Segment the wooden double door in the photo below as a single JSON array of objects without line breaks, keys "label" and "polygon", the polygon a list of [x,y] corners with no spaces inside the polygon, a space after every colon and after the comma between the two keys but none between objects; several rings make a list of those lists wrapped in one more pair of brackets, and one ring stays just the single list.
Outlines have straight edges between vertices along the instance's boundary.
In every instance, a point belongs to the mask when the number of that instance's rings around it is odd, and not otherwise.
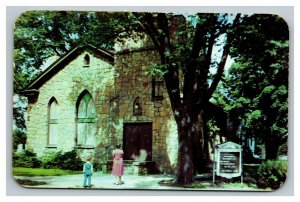
[{"label": "wooden double door", "polygon": [[124,134],[123,141],[124,159],[127,160],[152,161],[152,123],[146,122],[148,123],[124,123]]}]

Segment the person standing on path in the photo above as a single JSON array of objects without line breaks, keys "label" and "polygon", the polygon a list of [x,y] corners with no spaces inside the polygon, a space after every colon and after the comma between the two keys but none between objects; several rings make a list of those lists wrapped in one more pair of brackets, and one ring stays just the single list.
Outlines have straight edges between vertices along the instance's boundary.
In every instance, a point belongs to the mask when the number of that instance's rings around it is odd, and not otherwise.
[{"label": "person standing on path", "polygon": [[118,144],[117,146],[116,144],[116,149],[112,151],[113,158],[112,175],[116,177],[116,182],[113,184],[120,185],[125,183],[121,180],[121,179],[124,173],[124,168],[123,155],[124,153],[122,149],[120,144]]},{"label": "person standing on path", "polygon": [[86,163],[84,163],[83,167],[83,171],[84,177],[83,186],[84,188],[88,187],[91,188],[91,177],[93,173],[93,164],[90,162],[91,158],[92,157],[88,156],[86,158]]}]

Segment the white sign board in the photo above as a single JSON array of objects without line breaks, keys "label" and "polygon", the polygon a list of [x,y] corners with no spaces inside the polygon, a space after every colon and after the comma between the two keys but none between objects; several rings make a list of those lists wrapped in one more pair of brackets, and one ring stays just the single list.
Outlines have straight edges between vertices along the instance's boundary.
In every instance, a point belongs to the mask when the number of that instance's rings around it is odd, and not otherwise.
[{"label": "white sign board", "polygon": [[217,154],[216,163],[217,165],[216,169],[216,173],[217,175],[222,177],[229,178],[238,177],[242,175],[242,150],[241,145],[231,142],[227,142],[225,143],[217,146],[216,152]]}]

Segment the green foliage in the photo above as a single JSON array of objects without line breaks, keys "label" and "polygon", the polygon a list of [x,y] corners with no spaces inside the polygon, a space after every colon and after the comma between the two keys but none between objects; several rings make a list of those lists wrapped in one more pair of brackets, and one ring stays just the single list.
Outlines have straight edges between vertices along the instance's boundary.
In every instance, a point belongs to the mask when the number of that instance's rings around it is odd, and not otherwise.
[{"label": "green foliage", "polygon": [[266,188],[269,187],[274,190],[280,188],[285,181],[287,176],[288,163],[284,160],[268,160],[260,165],[260,166],[257,173],[257,183],[258,187],[262,188]]},{"label": "green foliage", "polygon": [[45,153],[38,159],[41,161],[41,167],[47,169],[53,168],[57,168],[57,163],[56,159],[58,159],[62,154],[62,152],[61,151],[55,152],[57,151],[49,151]]},{"label": "green foliage", "polygon": [[162,77],[166,72],[167,74],[167,70],[166,65],[159,64],[155,63],[156,64],[151,65],[150,70],[152,75],[155,76],[160,76]]},{"label": "green foliage", "polygon": [[26,133],[20,130],[14,130],[13,133],[13,149],[16,150],[19,144],[25,144],[26,142],[27,136],[26,138]]},{"label": "green foliage", "polygon": [[26,111],[27,100],[25,97],[17,95],[14,95],[13,98],[13,118],[14,126],[16,129],[14,128],[14,130],[24,131],[26,128],[25,116],[24,115]]},{"label": "green foliage", "polygon": [[[124,33],[130,36],[139,25],[129,17],[127,13],[119,12],[92,12],[70,11],[51,11],[35,10],[33,11],[28,11],[21,14],[15,23],[14,36],[14,71],[15,75],[14,80],[14,88],[15,92],[19,92],[34,77],[40,72],[39,67],[44,63],[47,58],[54,55],[61,56],[71,48],[75,46],[90,44],[100,48],[111,49],[119,36]],[[118,42],[123,42],[120,38]]]},{"label": "green foliage", "polygon": [[215,134],[216,132],[220,131],[220,129],[217,125],[215,120],[213,119],[209,119],[207,122],[207,127],[208,127],[211,134]]},{"label": "green foliage", "polygon": [[41,166],[41,162],[37,159],[36,154],[34,152],[27,150],[22,151],[24,152],[18,153],[13,153],[13,167],[17,167],[34,168],[39,168]]},{"label": "green foliage", "polygon": [[49,152],[45,153],[42,157],[37,158],[35,153],[31,151],[27,150],[22,151],[24,152],[18,153],[14,153],[13,156],[13,167],[35,168],[55,169],[59,169],[77,171],[82,170],[83,163],[84,163],[77,154],[75,150],[63,153],[61,151],[57,152]]},{"label": "green foliage", "polygon": [[286,156],[288,155],[288,142],[285,143],[279,146],[278,152],[278,156],[283,156],[281,155]]},{"label": "green foliage", "polygon": [[232,45],[231,54],[235,61],[228,71],[228,75],[224,81],[224,86],[225,90],[222,89],[225,94],[227,105],[227,109],[231,120],[236,122],[233,124],[242,126],[239,134],[245,137],[255,137],[257,141],[261,142],[266,145],[266,153],[268,159],[275,159],[277,154],[277,149],[282,143],[286,142],[288,122],[288,80],[289,48],[288,44],[289,36],[287,24],[279,16],[265,15],[252,15],[244,17],[237,31],[236,37]]},{"label": "green foliage", "polygon": [[71,150],[73,151],[65,152],[66,153],[59,152],[55,153],[55,152],[46,154],[42,157],[43,167],[44,168],[52,168],[68,170],[74,170],[74,171],[78,170],[82,170],[83,164],[84,163],[77,154],[75,150]]}]

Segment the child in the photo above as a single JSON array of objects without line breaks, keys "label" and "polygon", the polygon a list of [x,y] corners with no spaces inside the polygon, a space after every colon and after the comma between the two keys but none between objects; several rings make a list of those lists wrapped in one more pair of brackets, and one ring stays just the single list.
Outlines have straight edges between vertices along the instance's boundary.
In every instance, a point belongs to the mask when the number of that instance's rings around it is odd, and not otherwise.
[{"label": "child", "polygon": [[[91,176],[93,173],[93,166],[91,162],[90,163],[91,157],[89,156],[88,155],[86,159],[86,163],[84,163],[83,167],[83,171],[84,177],[83,186],[84,188],[89,187],[90,189],[91,185]],[[88,182],[88,185],[86,185],[86,182]]]}]

